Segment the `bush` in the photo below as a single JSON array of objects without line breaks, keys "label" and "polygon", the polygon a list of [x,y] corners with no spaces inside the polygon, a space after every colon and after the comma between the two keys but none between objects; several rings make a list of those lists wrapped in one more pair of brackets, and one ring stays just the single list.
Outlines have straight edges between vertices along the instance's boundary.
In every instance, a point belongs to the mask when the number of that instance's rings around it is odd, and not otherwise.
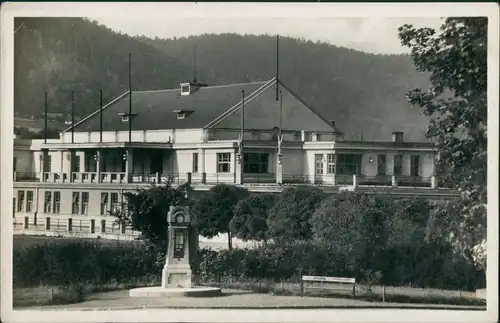
[{"label": "bush", "polygon": [[159,266],[156,254],[153,249],[149,248],[145,245],[124,244],[115,246],[105,246],[97,242],[93,243],[85,242],[76,242],[67,244],[44,244],[18,250],[14,250],[13,261],[13,281],[14,287],[31,287],[43,284],[53,286],[70,285],[76,283],[90,283],[98,285],[110,282],[125,282],[137,277],[142,277],[148,274],[159,273],[163,265]]}]

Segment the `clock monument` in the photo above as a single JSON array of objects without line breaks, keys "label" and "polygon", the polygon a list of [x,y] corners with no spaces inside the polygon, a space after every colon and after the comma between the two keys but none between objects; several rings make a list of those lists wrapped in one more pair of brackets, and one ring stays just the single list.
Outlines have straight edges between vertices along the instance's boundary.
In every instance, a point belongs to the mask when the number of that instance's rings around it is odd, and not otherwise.
[{"label": "clock monument", "polygon": [[161,286],[155,287],[136,288],[129,290],[129,297],[162,297],[213,296],[217,296],[221,295],[221,289],[216,287],[196,286],[192,286],[192,275],[191,262],[196,255],[197,249],[198,237],[191,225],[191,220],[189,207],[185,206],[171,206],[167,215],[168,229],[168,244],[164,268],[162,271],[162,281]]}]

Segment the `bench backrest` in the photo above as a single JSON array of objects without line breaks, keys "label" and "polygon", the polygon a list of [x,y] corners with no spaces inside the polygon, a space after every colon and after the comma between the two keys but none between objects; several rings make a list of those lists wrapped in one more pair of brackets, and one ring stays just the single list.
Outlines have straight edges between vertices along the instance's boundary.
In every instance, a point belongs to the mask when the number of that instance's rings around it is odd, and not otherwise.
[{"label": "bench backrest", "polygon": [[316,276],[302,276],[302,281],[321,282],[342,283],[355,284],[355,278],[336,277]]}]

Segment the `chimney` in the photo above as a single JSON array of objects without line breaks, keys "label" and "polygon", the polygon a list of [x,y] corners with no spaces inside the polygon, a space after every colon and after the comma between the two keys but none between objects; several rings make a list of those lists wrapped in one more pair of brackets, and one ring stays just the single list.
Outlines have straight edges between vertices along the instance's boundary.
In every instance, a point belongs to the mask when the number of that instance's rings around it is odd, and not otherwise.
[{"label": "chimney", "polygon": [[335,120],[329,120],[330,123],[332,127],[335,127]]},{"label": "chimney", "polygon": [[392,142],[397,143],[402,143],[403,141],[403,132],[393,132],[392,135]]}]

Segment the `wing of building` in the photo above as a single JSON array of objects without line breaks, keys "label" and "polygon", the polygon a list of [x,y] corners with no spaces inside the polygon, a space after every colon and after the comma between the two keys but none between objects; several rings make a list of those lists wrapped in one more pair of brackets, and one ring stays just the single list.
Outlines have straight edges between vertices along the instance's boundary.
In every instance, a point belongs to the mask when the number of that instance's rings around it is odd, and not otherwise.
[{"label": "wing of building", "polygon": [[344,190],[356,190],[368,192],[383,190],[401,196],[420,196],[444,198],[457,195],[453,191],[440,189],[435,174],[435,150],[428,142],[404,142],[402,129],[394,129],[393,137],[384,142],[358,141],[343,141],[341,131],[332,120],[326,120],[280,80],[274,78],[267,81],[242,84],[207,86],[197,83],[183,83],[176,89],[126,92],[62,132],[59,139],[37,140],[15,145],[15,198],[13,203],[15,227],[28,231],[32,229],[98,235],[129,233],[130,229],[115,227],[109,211],[119,206],[124,191],[169,182],[176,184],[190,182],[196,190],[206,190],[218,183],[243,185],[253,191],[278,192],[285,186],[306,184],[319,185],[327,192],[335,193]]}]

